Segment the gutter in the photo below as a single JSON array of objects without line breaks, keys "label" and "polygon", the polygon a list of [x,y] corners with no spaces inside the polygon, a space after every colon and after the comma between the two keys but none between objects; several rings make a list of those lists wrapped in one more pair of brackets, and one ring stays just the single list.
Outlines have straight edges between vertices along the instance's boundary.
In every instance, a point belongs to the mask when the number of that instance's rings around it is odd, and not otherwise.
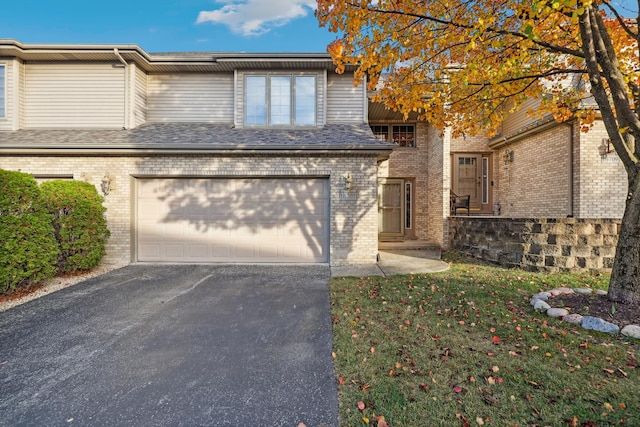
[{"label": "gutter", "polygon": [[126,144],[98,147],[87,145],[59,145],[55,147],[34,144],[27,148],[23,145],[17,146],[0,146],[0,154],[5,155],[38,155],[42,154],[59,156],[70,155],[79,155],[98,156],[103,155],[174,154],[229,154],[262,153],[285,155],[292,154],[316,153],[321,154],[370,153],[386,154],[392,151],[394,147],[361,145],[301,146],[282,148],[284,147],[275,145],[267,145],[259,147],[246,147],[229,145],[213,148],[209,146],[187,146],[174,144],[152,145],[134,145]]},{"label": "gutter", "polygon": [[490,140],[488,144],[489,148],[494,149],[498,149],[504,147],[522,139],[526,138],[549,129],[553,127],[562,125],[563,124],[558,122],[551,116],[541,120],[538,120],[515,132],[509,135],[496,137]]}]

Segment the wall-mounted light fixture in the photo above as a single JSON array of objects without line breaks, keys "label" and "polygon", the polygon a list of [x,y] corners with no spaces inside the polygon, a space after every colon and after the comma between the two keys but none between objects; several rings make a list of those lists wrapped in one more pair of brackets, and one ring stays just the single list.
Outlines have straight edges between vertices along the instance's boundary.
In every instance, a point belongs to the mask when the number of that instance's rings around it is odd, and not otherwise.
[{"label": "wall-mounted light fixture", "polygon": [[603,138],[600,145],[598,146],[598,150],[599,154],[603,160],[607,158],[607,154],[611,153],[612,151],[611,146],[611,142],[609,138]]},{"label": "wall-mounted light fixture", "polygon": [[344,188],[346,191],[350,191],[353,187],[353,179],[349,172],[347,175],[343,177]]},{"label": "wall-mounted light fixture", "polygon": [[105,196],[109,194],[113,188],[112,187],[112,177],[107,173],[105,173],[105,174],[101,181],[101,189],[103,193]]},{"label": "wall-mounted light fixture", "polygon": [[503,157],[504,164],[507,165],[510,163],[513,163],[514,159],[514,154],[513,150],[509,150],[507,149],[504,154]]}]

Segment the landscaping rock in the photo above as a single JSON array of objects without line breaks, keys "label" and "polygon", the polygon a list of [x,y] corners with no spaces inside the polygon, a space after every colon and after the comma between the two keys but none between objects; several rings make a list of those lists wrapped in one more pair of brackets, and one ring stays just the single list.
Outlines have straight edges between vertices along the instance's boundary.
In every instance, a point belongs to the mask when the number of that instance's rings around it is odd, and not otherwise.
[{"label": "landscaping rock", "polygon": [[552,317],[561,318],[569,314],[567,310],[562,308],[549,308],[546,313],[548,316]]},{"label": "landscaping rock", "polygon": [[538,311],[545,311],[551,308],[551,306],[544,301],[540,300],[536,300],[533,306],[534,309]]},{"label": "landscaping rock", "polygon": [[581,294],[590,294],[594,291],[590,288],[575,288],[572,290],[576,293]]},{"label": "landscaping rock", "polygon": [[597,291],[596,289],[596,294],[599,295],[607,295],[608,293],[607,291],[598,289]]},{"label": "landscaping rock", "polygon": [[565,287],[561,287],[559,288],[553,289],[549,291],[553,297],[554,296],[565,294],[570,294],[574,293],[573,289]]},{"label": "landscaping rock", "polygon": [[626,336],[638,339],[640,339],[640,326],[636,325],[627,325],[622,329],[621,333]]},{"label": "landscaping rock", "polygon": [[548,292],[540,292],[532,296],[532,298],[535,298],[540,300],[547,301],[549,297],[553,296]]},{"label": "landscaping rock", "polygon": [[583,319],[583,316],[579,314],[574,313],[570,313],[572,314],[565,315],[562,320],[568,323],[579,325],[580,325]]},{"label": "landscaping rock", "polygon": [[615,334],[619,332],[620,328],[616,325],[599,318],[589,316],[585,316],[582,320],[581,325],[584,329],[594,330],[611,334]]}]

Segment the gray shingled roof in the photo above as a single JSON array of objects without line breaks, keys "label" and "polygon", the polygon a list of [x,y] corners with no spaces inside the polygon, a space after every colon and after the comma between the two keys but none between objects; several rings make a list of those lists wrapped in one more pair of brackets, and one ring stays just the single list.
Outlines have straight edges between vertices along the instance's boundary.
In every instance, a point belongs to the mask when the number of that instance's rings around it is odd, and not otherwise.
[{"label": "gray shingled roof", "polygon": [[289,128],[285,129],[269,128],[235,128],[231,125],[200,123],[151,123],[129,130],[69,129],[29,129],[12,132],[0,132],[0,152],[32,150],[68,150],[103,151],[112,150],[187,151],[202,151],[273,150],[280,151],[319,150],[342,151],[390,151],[394,146],[376,139],[367,125],[327,125],[321,128]]}]

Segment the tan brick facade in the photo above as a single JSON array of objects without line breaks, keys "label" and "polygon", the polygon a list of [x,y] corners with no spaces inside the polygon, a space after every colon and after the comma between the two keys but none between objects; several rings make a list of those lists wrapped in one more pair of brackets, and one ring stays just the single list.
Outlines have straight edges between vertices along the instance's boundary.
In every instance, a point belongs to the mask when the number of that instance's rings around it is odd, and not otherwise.
[{"label": "tan brick facade", "polygon": [[[624,208],[624,200],[626,192],[626,173],[617,155],[613,152],[602,159],[597,148],[607,136],[602,123],[598,121],[593,129],[583,134],[575,123],[553,124],[545,130],[520,138],[514,138],[513,142],[501,146],[494,157],[494,200],[501,204],[501,215],[519,218],[526,217],[549,217],[604,218],[621,218]],[[512,152],[512,161],[504,162],[504,156],[507,151]]]},{"label": "tan brick facade", "polygon": [[[111,232],[105,262],[122,266],[135,260],[135,207],[135,177],[177,177],[181,176],[200,177],[274,177],[300,176],[329,177],[331,190],[330,205],[330,265],[338,265],[375,262],[377,254],[377,209],[376,202],[377,186],[376,167],[377,159],[375,155],[241,155],[233,156],[193,155],[121,156],[114,157],[29,155],[31,156],[0,156],[0,169],[19,170],[36,175],[73,175],[74,179],[85,180],[94,184],[99,191],[102,178],[107,173],[114,178],[113,183],[114,189],[105,197],[108,225]],[[343,177],[349,173],[353,179],[352,193],[357,195],[356,200],[341,200],[340,193],[344,186]]]}]

